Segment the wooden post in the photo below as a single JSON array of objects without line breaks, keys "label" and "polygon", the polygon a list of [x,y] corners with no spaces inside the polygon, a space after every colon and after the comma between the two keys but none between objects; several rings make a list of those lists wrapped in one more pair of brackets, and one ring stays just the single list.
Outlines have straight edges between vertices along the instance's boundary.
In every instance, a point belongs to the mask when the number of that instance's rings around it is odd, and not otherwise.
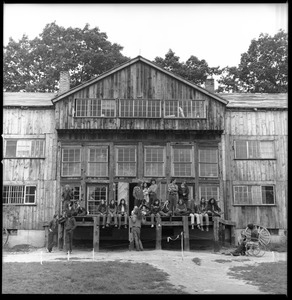
[{"label": "wooden post", "polygon": [[128,225],[129,223],[129,248],[130,252],[132,250],[134,250],[134,242],[132,230],[132,220],[130,216],[128,219],[129,220]]},{"label": "wooden post", "polygon": [[94,217],[93,232],[93,247],[95,252],[98,252],[99,250],[100,231],[100,229],[97,223],[97,216]]},{"label": "wooden post", "polygon": [[162,230],[162,226],[157,226],[156,224],[156,250],[161,250],[161,246]]},{"label": "wooden post", "polygon": [[220,250],[219,241],[219,218],[214,216],[213,217],[213,226],[214,242],[214,252],[218,252]]},{"label": "wooden post", "polygon": [[235,239],[236,241],[235,236],[235,226],[233,225],[229,226],[231,227],[231,238],[230,236],[231,240],[231,242],[230,240],[231,245],[235,246],[236,244],[236,243]]},{"label": "wooden post", "polygon": [[188,216],[184,216],[182,217],[183,219],[183,225],[184,241],[184,248],[186,251],[190,251],[189,238],[189,229],[188,220]]}]

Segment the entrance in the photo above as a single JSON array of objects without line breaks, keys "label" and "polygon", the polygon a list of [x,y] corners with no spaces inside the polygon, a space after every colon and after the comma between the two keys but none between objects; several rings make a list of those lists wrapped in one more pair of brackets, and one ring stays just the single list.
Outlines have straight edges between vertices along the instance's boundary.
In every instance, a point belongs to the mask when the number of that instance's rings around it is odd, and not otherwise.
[{"label": "entrance", "polygon": [[133,195],[133,191],[134,187],[138,184],[136,183],[129,183],[129,215],[131,215],[131,211],[133,210],[134,206],[134,201],[135,199]]}]

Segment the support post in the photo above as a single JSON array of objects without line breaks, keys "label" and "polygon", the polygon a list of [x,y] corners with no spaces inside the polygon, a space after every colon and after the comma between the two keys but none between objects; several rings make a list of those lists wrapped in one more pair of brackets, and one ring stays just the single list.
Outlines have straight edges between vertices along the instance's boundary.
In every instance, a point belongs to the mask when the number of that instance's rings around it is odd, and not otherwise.
[{"label": "support post", "polygon": [[134,242],[132,230],[132,220],[130,216],[128,219],[129,220],[128,224],[129,224],[129,248],[130,251],[134,250]]},{"label": "support post", "polygon": [[219,239],[219,218],[214,216],[213,217],[213,226],[214,242],[214,252],[218,252],[220,250]]},{"label": "support post", "polygon": [[99,250],[100,231],[100,229],[97,223],[97,218],[95,215],[94,219],[93,232],[93,247],[95,252],[98,252]]},{"label": "support post", "polygon": [[156,224],[156,250],[161,250],[161,246],[162,230],[162,226],[157,226]]},{"label": "support post", "polygon": [[235,226],[234,225],[230,225],[231,229],[231,238],[230,236],[231,240],[231,245],[235,246],[236,245],[235,232]]},{"label": "support post", "polygon": [[189,238],[189,229],[188,220],[188,216],[183,216],[183,225],[184,241],[184,247],[186,251],[190,251]]}]

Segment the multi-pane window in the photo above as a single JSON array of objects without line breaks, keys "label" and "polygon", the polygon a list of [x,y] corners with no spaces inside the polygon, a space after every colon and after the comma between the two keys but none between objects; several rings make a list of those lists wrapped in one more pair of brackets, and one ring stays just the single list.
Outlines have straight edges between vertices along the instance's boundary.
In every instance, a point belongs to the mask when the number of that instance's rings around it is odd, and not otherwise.
[{"label": "multi-pane window", "polygon": [[193,147],[191,146],[173,146],[172,149],[172,174],[173,176],[182,177],[188,177],[193,176],[194,172],[193,173],[194,166],[193,151]]},{"label": "multi-pane window", "polygon": [[235,158],[240,159],[274,159],[275,157],[274,145],[274,141],[267,141],[249,140],[251,141],[243,140],[236,140],[235,143]]},{"label": "multi-pane window", "polygon": [[36,186],[14,185],[4,185],[3,188],[3,204],[35,204],[36,200]]},{"label": "multi-pane window", "polygon": [[69,148],[63,148],[62,151],[62,162],[61,175],[64,176],[80,176],[81,174],[81,150],[80,146],[79,148],[67,147]]},{"label": "multi-pane window", "polygon": [[202,177],[218,177],[218,153],[217,149],[199,149],[199,176]]},{"label": "multi-pane window", "polygon": [[249,205],[273,204],[275,203],[274,190],[274,186],[272,185],[266,186],[254,185],[244,185],[242,186],[234,186],[234,204]]},{"label": "multi-pane window", "polygon": [[108,147],[104,146],[99,146],[101,147],[96,147],[88,149],[89,153],[87,154],[89,155],[88,160],[88,175],[91,176],[107,177],[108,175]]},{"label": "multi-pane window", "polygon": [[137,158],[136,157],[136,147],[134,146],[119,146],[117,147],[116,148],[116,176],[136,176],[136,162]]},{"label": "multi-pane window", "polygon": [[205,102],[200,100],[165,100],[164,109],[164,117],[169,118],[205,118]]},{"label": "multi-pane window", "polygon": [[121,99],[119,100],[120,104],[119,116],[122,117],[132,117],[151,118],[160,118],[161,116],[161,101],[159,100],[153,100],[133,99]]},{"label": "multi-pane window", "polygon": [[75,116],[78,117],[115,117],[116,115],[116,100],[114,99],[107,100],[105,99],[99,99],[91,98],[93,99],[86,98],[88,99],[76,99],[75,106]]},{"label": "multi-pane window", "polygon": [[43,139],[7,139],[6,142],[6,148],[5,157],[12,157],[19,158],[23,157],[34,158],[44,157],[45,147],[45,140]]},{"label": "multi-pane window", "polygon": [[108,191],[107,193],[108,188],[107,185],[94,185],[92,186],[88,186],[87,189],[87,196],[88,194],[87,201],[87,209],[90,215],[91,214],[97,214],[97,210],[100,203],[102,199],[106,201],[104,202],[107,203],[108,199]]},{"label": "multi-pane window", "polygon": [[215,185],[211,185],[210,184],[206,185],[200,185],[199,190],[199,196],[201,200],[201,197],[204,197],[206,200],[207,202],[210,198],[214,198],[217,202],[219,199],[219,186]]},{"label": "multi-pane window", "polygon": [[144,175],[147,176],[151,176],[155,177],[164,176],[164,160],[165,162],[164,155],[164,151],[165,153],[164,147],[152,146],[145,146],[144,151]]}]

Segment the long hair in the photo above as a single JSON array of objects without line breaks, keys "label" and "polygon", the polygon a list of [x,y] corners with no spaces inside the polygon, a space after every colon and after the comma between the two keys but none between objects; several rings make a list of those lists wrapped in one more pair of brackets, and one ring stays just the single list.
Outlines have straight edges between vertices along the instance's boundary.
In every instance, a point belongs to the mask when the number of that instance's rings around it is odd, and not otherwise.
[{"label": "long hair", "polygon": [[116,206],[116,205],[113,199],[112,199],[109,204],[110,209],[111,208],[115,208]]},{"label": "long hair", "polygon": [[216,200],[214,199],[216,198],[210,198],[208,202],[208,204],[211,208],[212,204],[211,201],[214,200],[213,204],[215,209],[220,209],[218,205]]},{"label": "long hair", "polygon": [[[118,205],[119,205],[120,208],[123,204],[124,206],[125,208],[126,206],[126,202],[124,198],[123,198],[121,199],[120,200],[120,201]],[[122,202],[123,200],[123,203]]]}]

